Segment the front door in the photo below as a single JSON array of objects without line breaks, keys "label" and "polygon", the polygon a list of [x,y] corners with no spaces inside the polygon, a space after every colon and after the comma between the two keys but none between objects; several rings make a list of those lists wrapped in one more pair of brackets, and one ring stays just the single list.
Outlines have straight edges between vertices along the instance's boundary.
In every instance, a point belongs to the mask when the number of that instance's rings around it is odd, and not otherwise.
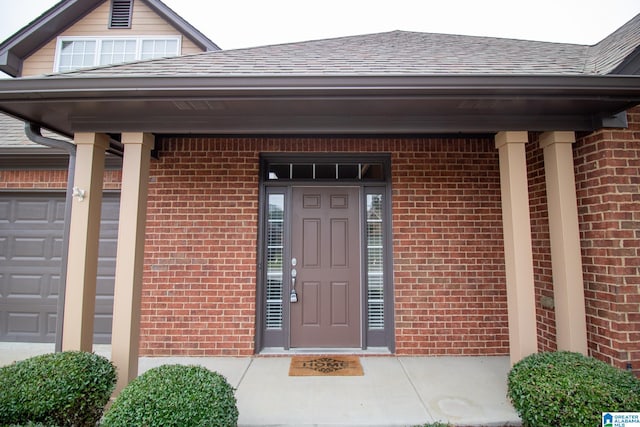
[{"label": "front door", "polygon": [[292,284],[298,300],[290,304],[290,347],[361,347],[361,314],[360,209],[359,204],[360,196],[358,187],[292,187],[292,227],[291,232]]}]

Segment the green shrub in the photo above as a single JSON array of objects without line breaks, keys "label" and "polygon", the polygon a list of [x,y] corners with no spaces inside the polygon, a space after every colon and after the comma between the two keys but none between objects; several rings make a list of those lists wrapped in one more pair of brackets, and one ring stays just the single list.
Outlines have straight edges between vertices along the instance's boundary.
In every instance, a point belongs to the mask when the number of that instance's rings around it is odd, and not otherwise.
[{"label": "green shrub", "polygon": [[419,426],[414,426],[417,427],[452,427],[451,424],[439,422],[432,422],[434,423],[429,423]]},{"label": "green shrub", "polygon": [[13,424],[7,427],[56,427],[58,426],[47,425],[39,423],[28,422],[27,424],[20,424],[22,425]]},{"label": "green shrub", "polygon": [[631,374],[590,357],[586,357],[578,353],[564,352],[532,354],[514,365],[508,376],[508,394],[525,427],[580,427],[601,425],[601,412],[640,412],[640,381]]},{"label": "green shrub", "polygon": [[21,424],[25,425],[86,426],[95,426],[102,415],[104,407],[108,401],[116,383],[116,370],[109,360],[101,356],[90,353],[78,352],[64,352],[37,356],[0,368],[0,425]]},{"label": "green shrub", "polygon": [[172,365],[163,365],[146,372],[131,382],[116,398],[112,406],[103,419],[102,426],[107,427],[128,427],[143,426],[147,427],[196,426],[228,427],[237,425],[238,413],[234,391],[224,377],[219,374],[198,366]]}]

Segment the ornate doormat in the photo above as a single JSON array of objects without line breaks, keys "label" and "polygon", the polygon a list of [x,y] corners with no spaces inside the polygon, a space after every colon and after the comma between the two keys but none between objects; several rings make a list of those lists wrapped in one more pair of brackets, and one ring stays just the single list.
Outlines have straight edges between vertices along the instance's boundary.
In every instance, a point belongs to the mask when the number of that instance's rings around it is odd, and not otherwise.
[{"label": "ornate doormat", "polygon": [[289,376],[363,376],[364,373],[358,356],[294,356],[291,360]]}]

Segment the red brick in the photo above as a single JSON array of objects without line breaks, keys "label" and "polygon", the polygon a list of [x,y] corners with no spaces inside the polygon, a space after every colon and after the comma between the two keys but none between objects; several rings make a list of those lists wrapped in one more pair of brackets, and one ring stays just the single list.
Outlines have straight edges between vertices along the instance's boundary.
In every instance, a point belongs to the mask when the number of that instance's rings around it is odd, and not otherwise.
[{"label": "red brick", "polygon": [[[173,137],[160,140],[160,159],[152,162],[149,195],[142,310],[141,351],[147,355],[252,355],[255,330],[256,254],[258,223],[258,173],[260,152],[391,152],[393,197],[393,249],[397,354],[418,355],[503,355],[509,352],[498,153],[491,138],[297,138],[237,138]],[[640,182],[640,132],[605,129],[577,138],[574,153],[590,354],[610,363],[623,366],[628,356],[637,368],[640,362],[636,343],[640,334],[638,286],[640,202],[636,189]],[[531,133],[527,156],[536,302],[543,296],[553,296],[552,274],[543,154],[536,133]],[[0,189],[65,189],[66,170],[50,171],[1,171]],[[540,350],[555,350],[555,312],[536,306]],[[105,189],[120,188],[120,171],[105,172]],[[630,127],[640,130],[640,109],[629,112]]]}]

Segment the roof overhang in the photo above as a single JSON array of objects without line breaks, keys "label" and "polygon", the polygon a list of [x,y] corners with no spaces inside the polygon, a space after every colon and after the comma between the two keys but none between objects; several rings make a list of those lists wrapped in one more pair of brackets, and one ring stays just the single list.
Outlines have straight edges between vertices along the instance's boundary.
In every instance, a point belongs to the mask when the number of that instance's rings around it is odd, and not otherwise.
[{"label": "roof overhang", "polygon": [[170,134],[364,134],[481,133],[505,130],[562,130],[591,131],[605,126],[624,125],[618,114],[640,103],[640,78],[624,76],[481,76],[230,76],[206,77],[67,77],[0,80],[0,110],[18,118],[69,136],[79,131],[116,133],[137,131]]}]

